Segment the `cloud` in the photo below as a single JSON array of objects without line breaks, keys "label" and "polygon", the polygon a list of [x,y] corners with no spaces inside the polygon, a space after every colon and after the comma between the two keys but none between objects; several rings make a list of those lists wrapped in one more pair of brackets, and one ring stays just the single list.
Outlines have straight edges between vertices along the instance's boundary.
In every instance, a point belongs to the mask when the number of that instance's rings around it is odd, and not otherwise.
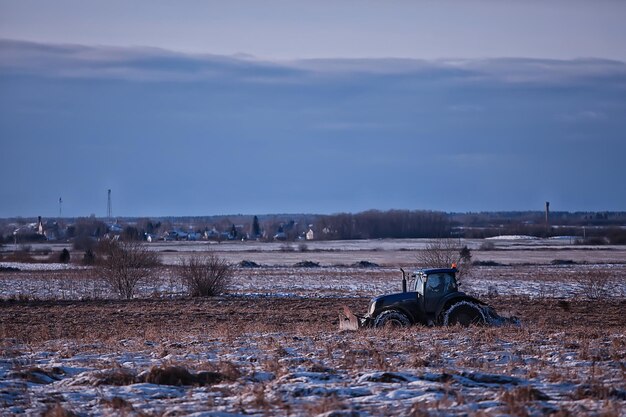
[{"label": "cloud", "polygon": [[557,118],[562,121],[567,122],[573,123],[580,122],[602,122],[606,121],[609,117],[604,113],[600,111],[587,109],[570,113],[560,114]]},{"label": "cloud", "polygon": [[381,59],[314,59],[283,61],[269,61],[241,54],[230,56],[184,54],[157,48],[146,48],[45,44],[5,39],[0,41],[0,68],[4,73],[11,72],[30,73],[54,77],[126,79],[136,81],[186,81],[191,82],[224,78],[254,83],[291,82],[313,82],[331,78],[341,79],[347,77],[410,77],[435,81],[440,80],[474,82],[499,82],[512,84],[561,85],[577,82],[612,79],[618,88],[626,88],[626,63],[618,61],[597,59],[558,60],[514,58],[425,60],[389,58]]},{"label": "cloud", "polygon": [[0,40],[0,69],[6,73],[26,73],[53,77],[118,79],[136,81],[161,81],[190,82],[220,78],[230,78],[237,77],[244,80],[248,77],[261,80],[276,77],[288,78],[297,71],[289,68],[240,56],[233,57],[212,55],[188,55],[155,48],[120,48],[116,47],[69,45],[52,45],[10,40]]},{"label": "cloud", "polygon": [[443,61],[443,65],[449,65],[475,72],[500,81],[513,84],[546,85],[560,85],[602,79],[621,80],[621,87],[626,87],[626,63],[620,61],[600,59],[551,60],[547,59],[512,58],[492,58],[494,59],[471,60]]},{"label": "cloud", "polygon": [[[148,205],[163,215],[244,212],[293,210],[307,212],[353,211],[370,208],[413,208],[457,210],[524,209],[535,206],[536,190],[540,190],[539,203],[552,194],[570,206],[565,209],[624,209],[626,196],[611,192],[610,182],[625,175],[621,157],[626,151],[623,133],[626,129],[626,64],[608,60],[574,60],[568,61],[506,58],[481,60],[336,59],[269,61],[247,56],[190,55],[152,48],[122,48],[40,44],[8,40],[0,42],[0,135],[5,161],[0,166],[0,176],[16,179],[0,183],[0,216],[36,214],[39,207],[63,194],[64,201],[77,201],[74,214],[102,213],[93,204],[107,187],[120,191],[120,211],[129,215],[149,215],[138,208]],[[22,190],[38,189],[53,165],[56,182],[41,193],[26,193]],[[16,155],[35,155],[28,167]],[[589,202],[584,208],[579,205],[582,193]],[[455,199],[440,190],[455,190]]]}]

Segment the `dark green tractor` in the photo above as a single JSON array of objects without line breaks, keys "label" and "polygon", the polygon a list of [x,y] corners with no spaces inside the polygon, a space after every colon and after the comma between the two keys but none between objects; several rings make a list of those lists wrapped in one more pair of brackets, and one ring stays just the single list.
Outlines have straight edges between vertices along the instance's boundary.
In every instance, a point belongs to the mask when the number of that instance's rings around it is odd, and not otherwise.
[{"label": "dark green tractor", "polygon": [[494,324],[517,323],[517,318],[507,318],[499,316],[491,306],[459,290],[456,278],[457,268],[438,268],[436,269],[420,269],[409,275],[402,269],[402,292],[380,296],[371,300],[366,314],[361,316],[353,314],[346,306],[340,316],[340,330],[355,330],[362,327],[405,327],[413,324],[434,325],[455,325],[468,326],[472,324]]}]

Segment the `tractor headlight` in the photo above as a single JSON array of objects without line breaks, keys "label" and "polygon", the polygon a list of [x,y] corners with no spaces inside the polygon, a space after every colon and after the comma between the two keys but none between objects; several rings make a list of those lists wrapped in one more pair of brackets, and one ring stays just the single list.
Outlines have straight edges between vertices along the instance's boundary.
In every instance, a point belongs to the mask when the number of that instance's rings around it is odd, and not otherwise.
[{"label": "tractor headlight", "polygon": [[373,315],[376,308],[376,300],[374,299],[373,298],[370,302],[367,313],[370,317],[371,316]]}]

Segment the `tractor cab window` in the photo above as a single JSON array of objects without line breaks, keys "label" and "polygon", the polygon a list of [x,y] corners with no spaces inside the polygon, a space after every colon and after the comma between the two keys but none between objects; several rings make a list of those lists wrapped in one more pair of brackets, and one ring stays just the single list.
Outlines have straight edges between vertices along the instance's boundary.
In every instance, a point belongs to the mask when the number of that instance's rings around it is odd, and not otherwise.
[{"label": "tractor cab window", "polygon": [[444,291],[446,293],[458,291],[457,283],[455,277],[452,275],[448,274],[444,274],[445,287]]},{"label": "tractor cab window", "polygon": [[445,281],[443,278],[445,274],[432,274],[428,276],[426,287],[427,285],[427,290],[432,294],[443,294],[445,287]]},{"label": "tractor cab window", "polygon": [[446,293],[457,291],[457,286],[456,281],[452,275],[445,273],[441,273],[437,274],[432,274],[428,276],[427,284],[427,288],[433,295],[438,294],[448,294]]},{"label": "tractor cab window", "polygon": [[424,291],[424,277],[421,275],[423,274],[417,274],[415,281],[415,291],[420,294],[423,295]]}]

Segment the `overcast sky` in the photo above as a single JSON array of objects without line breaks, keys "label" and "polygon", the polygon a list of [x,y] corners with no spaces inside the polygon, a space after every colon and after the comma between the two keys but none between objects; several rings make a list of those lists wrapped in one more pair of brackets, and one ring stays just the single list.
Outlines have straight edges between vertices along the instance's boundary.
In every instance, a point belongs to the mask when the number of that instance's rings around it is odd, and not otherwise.
[{"label": "overcast sky", "polygon": [[0,216],[56,216],[59,197],[63,198],[63,216],[106,215],[106,189],[113,189],[113,214],[123,216],[354,212],[369,209],[429,209],[450,211],[539,210],[547,200],[555,210],[626,210],[624,155],[626,151],[626,2],[597,1],[329,2],[270,1],[266,2],[168,2],[0,1],[0,131],[1,151]]}]

